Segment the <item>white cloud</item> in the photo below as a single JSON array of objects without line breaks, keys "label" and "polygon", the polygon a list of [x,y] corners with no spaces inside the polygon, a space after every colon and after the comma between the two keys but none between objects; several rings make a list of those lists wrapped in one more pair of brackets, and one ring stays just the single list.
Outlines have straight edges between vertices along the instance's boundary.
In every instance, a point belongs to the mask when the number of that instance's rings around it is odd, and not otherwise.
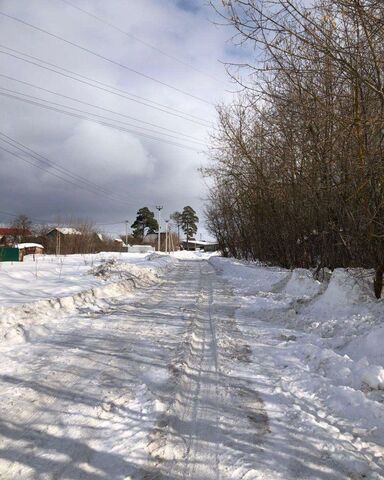
[{"label": "white cloud", "polygon": [[149,156],[138,138],[131,134],[119,132],[103,126],[86,122],[81,122],[76,127],[73,133],[63,144],[60,149],[66,159],[66,167],[74,171],[77,165],[81,165],[83,170],[88,172],[88,176],[94,181],[102,179],[103,183],[111,178],[118,176],[142,176],[146,177],[150,176],[153,171],[153,163],[154,159]]}]

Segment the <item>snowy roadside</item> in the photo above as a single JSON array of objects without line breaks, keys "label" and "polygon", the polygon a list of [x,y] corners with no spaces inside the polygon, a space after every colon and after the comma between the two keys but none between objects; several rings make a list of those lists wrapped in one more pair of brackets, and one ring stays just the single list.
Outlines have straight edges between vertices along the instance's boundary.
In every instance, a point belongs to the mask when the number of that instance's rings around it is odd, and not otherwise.
[{"label": "snowy roadside", "polygon": [[[252,351],[252,361],[236,374],[252,380],[256,389],[262,394],[271,423],[270,445],[266,447],[264,472],[269,472],[272,478],[290,478],[295,471],[299,478],[322,478],[313,460],[319,453],[331,465],[335,462],[345,473],[345,478],[384,478],[384,352],[383,301],[375,300],[361,275],[343,270],[335,270],[327,281],[321,283],[313,279],[309,271],[299,269],[292,271],[216,257],[208,260],[228,282],[243,304],[236,314],[239,326]],[[284,468],[275,471],[276,451]],[[295,425],[294,438],[290,425]]]},{"label": "snowy roadside", "polygon": [[41,325],[53,318],[70,313],[84,306],[96,309],[102,305],[103,299],[115,297],[131,292],[134,288],[152,284],[159,281],[159,276],[172,266],[176,260],[166,256],[107,252],[96,254],[57,256],[36,256],[35,260],[29,255],[22,263],[0,263],[0,341],[15,343],[23,342],[29,339],[31,326]]}]

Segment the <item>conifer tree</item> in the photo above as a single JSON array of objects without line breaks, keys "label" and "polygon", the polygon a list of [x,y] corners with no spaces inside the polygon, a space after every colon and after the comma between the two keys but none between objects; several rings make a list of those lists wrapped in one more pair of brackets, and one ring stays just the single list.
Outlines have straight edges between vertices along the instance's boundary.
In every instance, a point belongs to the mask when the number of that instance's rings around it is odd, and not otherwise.
[{"label": "conifer tree", "polygon": [[154,216],[154,212],[150,211],[148,207],[143,207],[138,210],[136,220],[131,226],[133,230],[133,236],[136,238],[143,238],[145,234],[149,234],[154,233],[159,230],[158,223]]},{"label": "conifer tree", "polygon": [[194,236],[197,232],[197,226],[199,219],[194,209],[190,206],[186,206],[183,210],[181,217],[181,226],[183,231],[186,236],[187,242],[187,250],[188,248],[189,238]]}]

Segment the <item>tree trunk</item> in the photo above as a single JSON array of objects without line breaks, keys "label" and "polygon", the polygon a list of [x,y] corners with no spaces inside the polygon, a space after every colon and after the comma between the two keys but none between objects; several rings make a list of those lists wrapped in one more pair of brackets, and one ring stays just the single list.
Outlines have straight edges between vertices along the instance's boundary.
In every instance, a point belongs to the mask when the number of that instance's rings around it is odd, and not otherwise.
[{"label": "tree trunk", "polygon": [[383,285],[384,265],[380,265],[380,266],[376,268],[375,276],[374,281],[374,292],[377,299],[380,299],[381,297]]}]

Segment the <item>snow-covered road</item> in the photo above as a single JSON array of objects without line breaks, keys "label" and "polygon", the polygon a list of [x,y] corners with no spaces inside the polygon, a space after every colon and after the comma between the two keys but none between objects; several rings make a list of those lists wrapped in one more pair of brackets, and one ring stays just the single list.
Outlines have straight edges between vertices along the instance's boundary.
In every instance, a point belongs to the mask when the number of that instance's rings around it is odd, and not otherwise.
[{"label": "snow-covered road", "polygon": [[[289,332],[257,320],[251,312],[236,316],[241,300],[208,261],[179,261],[164,277],[162,282],[139,289],[130,297],[119,296],[103,301],[102,306],[83,305],[75,314],[62,315],[36,330],[27,343],[1,345],[0,406],[0,479],[85,479],[105,480],[130,479],[263,480],[381,478],[381,459],[377,458],[371,476],[366,470],[367,455],[374,460],[371,448],[340,430],[340,425],[330,425],[315,398],[300,396],[298,390],[284,391],[283,372],[286,367],[288,379],[295,376],[293,354],[288,351],[286,365],[281,364],[281,342],[289,343]],[[307,367],[296,364],[296,374]],[[341,462],[335,453],[346,453]]]},{"label": "snow-covered road", "polygon": [[[1,447],[0,478],[69,478],[73,479],[166,478],[231,478],[235,463],[248,462],[246,458],[259,448],[261,435],[267,430],[267,418],[256,392],[251,391],[241,379],[229,377],[220,370],[221,357],[229,355],[241,361],[248,361],[247,352],[242,352],[242,346],[228,341],[232,333],[235,307],[233,299],[208,262],[181,262],[169,273],[165,282],[139,291],[133,300],[113,299],[100,312],[85,307],[81,313],[52,323],[29,343],[2,348],[3,364],[1,380]],[[216,332],[220,315],[220,335]]]}]

